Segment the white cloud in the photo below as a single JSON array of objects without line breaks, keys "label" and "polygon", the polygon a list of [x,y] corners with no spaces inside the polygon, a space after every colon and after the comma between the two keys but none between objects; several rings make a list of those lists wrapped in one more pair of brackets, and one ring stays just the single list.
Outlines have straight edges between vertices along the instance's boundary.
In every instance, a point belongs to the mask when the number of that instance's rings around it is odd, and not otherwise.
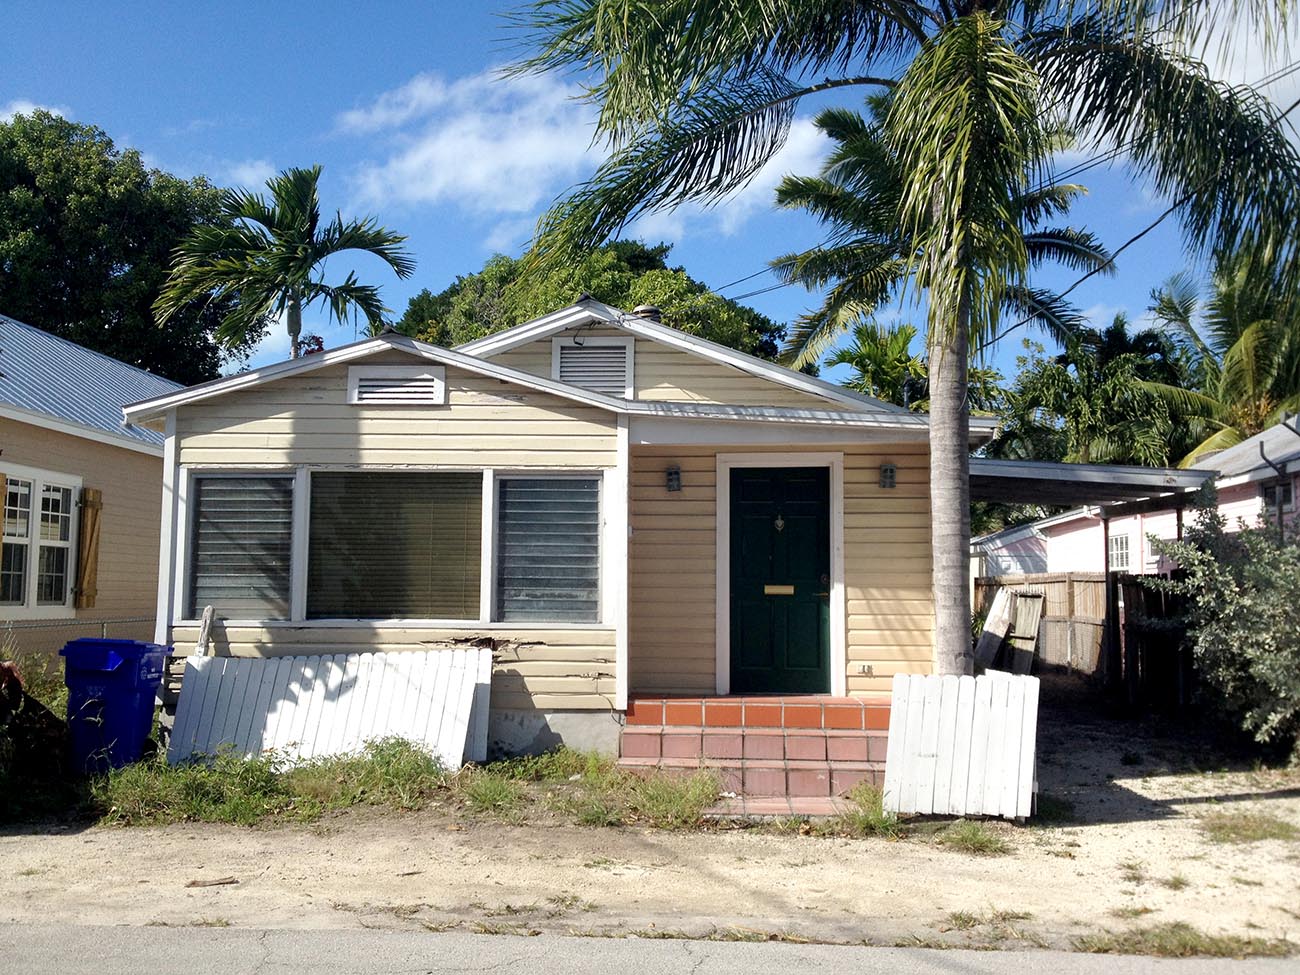
[{"label": "white cloud", "polygon": [[352,134],[387,134],[392,150],[384,161],[362,165],[357,178],[357,192],[363,204],[452,205],[471,212],[492,215],[529,215],[596,165],[602,155],[591,146],[594,124],[590,107],[575,100],[578,89],[545,77],[503,78],[493,70],[448,82],[423,74],[397,90],[383,94],[369,106],[345,112],[337,119],[340,131]]},{"label": "white cloud", "polygon": [[[336,117],[337,133],[376,139],[389,150],[384,158],[361,165],[355,177],[356,204],[363,207],[408,206],[446,206],[493,221],[484,241],[486,249],[510,251],[527,242],[543,207],[590,174],[605,157],[603,146],[593,145],[594,107],[578,99],[580,89],[549,76],[506,77],[490,70],[453,80],[426,73]],[[691,205],[640,217],[627,232],[647,239],[677,241],[687,234],[702,231],[734,236],[753,215],[772,206],[775,186],[785,174],[817,171],[826,142],[808,117],[796,120],[785,146],[751,182],[711,209]]]},{"label": "white cloud", "polygon": [[268,179],[276,175],[277,169],[272,163],[264,159],[249,159],[241,161],[226,163],[221,167],[218,182],[233,186],[237,186],[255,190],[263,188]]},{"label": "white cloud", "polygon": [[43,110],[55,115],[66,117],[70,116],[71,110],[65,106],[46,105],[23,99],[15,99],[0,107],[0,122],[7,122],[17,115],[28,115],[37,110]]}]

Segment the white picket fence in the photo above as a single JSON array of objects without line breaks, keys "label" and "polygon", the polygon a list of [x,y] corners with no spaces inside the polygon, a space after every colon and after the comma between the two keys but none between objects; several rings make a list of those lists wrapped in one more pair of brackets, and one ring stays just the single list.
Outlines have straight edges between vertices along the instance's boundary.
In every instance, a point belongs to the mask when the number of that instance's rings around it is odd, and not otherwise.
[{"label": "white picket fence", "polygon": [[194,656],[187,658],[168,755],[170,763],[226,751],[250,757],[271,751],[290,762],[353,753],[373,739],[401,737],[428,748],[449,769],[458,769],[464,761],[485,760],[492,657],[488,648],[459,648],[422,651],[249,658]]},{"label": "white picket fence", "polygon": [[1035,677],[989,672],[978,677],[895,675],[893,683],[883,803],[886,811],[898,814],[980,815],[1025,819],[1033,812],[1039,682]]}]

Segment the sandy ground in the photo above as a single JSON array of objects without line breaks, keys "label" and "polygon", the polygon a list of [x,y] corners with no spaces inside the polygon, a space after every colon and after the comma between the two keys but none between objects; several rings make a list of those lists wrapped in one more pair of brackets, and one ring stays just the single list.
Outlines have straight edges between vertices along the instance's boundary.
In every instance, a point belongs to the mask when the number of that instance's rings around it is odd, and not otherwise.
[{"label": "sandy ground", "polygon": [[[308,827],[260,829],[189,825],[161,828],[52,828],[0,834],[0,921],[46,921],[91,924],[203,924],[274,928],[359,927],[584,933],[704,933],[732,928],[837,941],[1067,947],[1081,933],[1181,920],[1208,932],[1300,940],[1300,840],[1221,845],[1207,841],[1197,823],[1207,811],[1260,811],[1300,825],[1300,772],[1224,768],[1203,743],[1147,724],[1088,719],[1047,710],[1040,739],[1040,782],[1045,794],[1074,803],[1072,819],[1060,825],[997,826],[1014,848],[1007,857],[975,857],[938,846],[924,836],[903,841],[829,839],[741,830],[693,833],[514,825],[455,817],[437,810],[413,814],[357,810]],[[188,888],[189,881],[236,878],[233,884]],[[982,924],[953,924],[952,912],[979,915]],[[1025,914],[1025,918],[995,920],[994,912]],[[1197,760],[1214,766],[1202,772],[1187,767]]]}]

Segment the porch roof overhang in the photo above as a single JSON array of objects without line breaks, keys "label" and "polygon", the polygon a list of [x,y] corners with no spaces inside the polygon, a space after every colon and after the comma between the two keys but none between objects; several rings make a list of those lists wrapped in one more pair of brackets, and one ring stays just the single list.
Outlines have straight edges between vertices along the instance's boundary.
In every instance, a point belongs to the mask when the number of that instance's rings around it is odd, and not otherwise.
[{"label": "porch roof overhang", "polygon": [[1146,510],[1160,510],[1178,507],[1215,475],[1213,471],[1107,465],[1056,463],[972,458],[970,480],[972,500],[1066,506],[1105,505],[1104,516]]}]

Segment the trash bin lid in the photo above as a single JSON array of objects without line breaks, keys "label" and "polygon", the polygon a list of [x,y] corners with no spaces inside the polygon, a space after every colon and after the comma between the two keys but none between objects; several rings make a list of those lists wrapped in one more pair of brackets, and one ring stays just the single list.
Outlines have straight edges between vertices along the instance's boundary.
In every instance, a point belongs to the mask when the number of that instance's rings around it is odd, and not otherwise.
[{"label": "trash bin lid", "polygon": [[59,651],[66,659],[70,668],[85,670],[112,671],[128,661],[138,661],[147,655],[161,651],[161,646],[134,640],[89,638],[81,638],[69,642]]}]

